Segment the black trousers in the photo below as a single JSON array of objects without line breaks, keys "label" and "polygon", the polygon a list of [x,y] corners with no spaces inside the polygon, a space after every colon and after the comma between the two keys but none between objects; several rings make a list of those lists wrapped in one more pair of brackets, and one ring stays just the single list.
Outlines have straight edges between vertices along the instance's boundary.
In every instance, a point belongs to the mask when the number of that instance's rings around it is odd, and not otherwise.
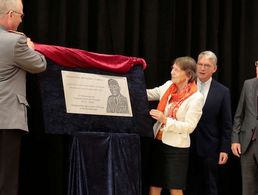
[{"label": "black trousers", "polygon": [[18,182],[19,164],[20,154],[21,140],[22,136],[24,133],[24,131],[16,129],[0,129],[0,195],[17,195],[18,193]]},{"label": "black trousers", "polygon": [[217,187],[218,181],[218,158],[217,156],[209,157],[202,157],[197,155],[191,154],[190,157],[189,167],[188,178],[188,182],[187,189],[184,194],[189,195],[218,195],[218,185]]}]

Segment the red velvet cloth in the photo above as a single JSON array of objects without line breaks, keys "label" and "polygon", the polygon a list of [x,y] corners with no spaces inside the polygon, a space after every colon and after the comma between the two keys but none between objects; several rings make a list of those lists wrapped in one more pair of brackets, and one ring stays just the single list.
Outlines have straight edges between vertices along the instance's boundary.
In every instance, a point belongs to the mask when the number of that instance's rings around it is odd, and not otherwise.
[{"label": "red velvet cloth", "polygon": [[40,44],[35,43],[35,49],[41,53],[54,62],[62,66],[68,67],[91,68],[95,68],[113,72],[120,73],[125,73],[129,71],[134,65],[141,65],[144,70],[147,65],[144,59],[135,57],[130,57],[119,55],[112,55],[96,53],[90,52],[83,50],[72,48],[68,48],[59,46]]}]

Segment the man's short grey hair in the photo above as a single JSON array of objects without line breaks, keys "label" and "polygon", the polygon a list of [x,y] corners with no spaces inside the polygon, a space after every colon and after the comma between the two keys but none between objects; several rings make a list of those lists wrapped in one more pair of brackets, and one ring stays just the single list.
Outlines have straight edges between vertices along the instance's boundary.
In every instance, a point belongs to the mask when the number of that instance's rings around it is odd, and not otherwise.
[{"label": "man's short grey hair", "polygon": [[198,60],[202,58],[203,57],[205,57],[212,61],[214,65],[217,65],[217,56],[211,51],[204,51],[200,53],[198,57]]},{"label": "man's short grey hair", "polygon": [[2,14],[6,13],[10,10],[12,10],[16,11],[17,9],[18,4],[17,2],[19,1],[15,0],[0,0],[0,14]]}]

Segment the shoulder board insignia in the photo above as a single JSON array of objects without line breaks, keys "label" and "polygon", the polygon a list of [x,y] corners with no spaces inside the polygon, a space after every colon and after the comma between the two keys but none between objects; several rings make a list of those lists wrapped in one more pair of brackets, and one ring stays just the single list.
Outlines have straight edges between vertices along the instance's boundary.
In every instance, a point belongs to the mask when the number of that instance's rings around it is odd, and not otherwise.
[{"label": "shoulder board insignia", "polygon": [[21,35],[25,36],[25,34],[21,32],[12,30],[8,30],[8,32],[9,32]]}]

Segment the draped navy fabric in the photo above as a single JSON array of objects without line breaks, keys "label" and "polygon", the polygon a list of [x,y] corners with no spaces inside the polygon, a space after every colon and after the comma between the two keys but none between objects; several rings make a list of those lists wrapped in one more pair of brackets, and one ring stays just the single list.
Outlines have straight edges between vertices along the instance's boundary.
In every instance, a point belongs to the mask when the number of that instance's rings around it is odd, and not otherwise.
[{"label": "draped navy fabric", "polygon": [[[139,58],[129,57],[117,55],[104,55],[85,51],[54,46],[41,45],[37,45],[37,49],[46,55],[48,65],[46,71],[36,76],[39,91],[35,101],[40,102],[41,107],[40,109],[40,123],[34,123],[36,129],[43,129],[44,133],[51,134],[68,135],[72,137],[73,141],[70,150],[68,185],[68,195],[140,195],[142,190],[141,150],[140,137],[153,138],[152,121],[149,115],[149,108],[146,91],[145,80],[143,71],[146,67],[145,61]],[[132,110],[133,117],[78,114],[66,113],[66,107],[61,72],[62,70],[126,77],[127,81]]]},{"label": "draped navy fabric", "polygon": [[[38,80],[42,107],[43,121],[44,130],[46,133],[57,134],[70,134],[78,131],[93,132],[97,131],[102,132],[129,133],[135,133],[145,137],[153,137],[152,126],[152,122],[148,112],[149,112],[144,75],[142,66],[134,65],[129,72],[123,74],[108,72],[103,70],[90,68],[70,68],[61,66],[48,59],[48,63],[47,70],[37,76]],[[61,74],[61,70],[66,70],[91,73],[128,77],[127,78],[130,98],[132,107],[133,117],[102,116],[98,115],[94,115],[76,114],[66,113],[66,108]]]},{"label": "draped navy fabric", "polygon": [[141,168],[140,145],[139,135],[122,133],[106,133],[84,132],[74,136],[71,151],[70,162],[71,162],[70,166],[68,188],[68,195],[141,195]]}]

